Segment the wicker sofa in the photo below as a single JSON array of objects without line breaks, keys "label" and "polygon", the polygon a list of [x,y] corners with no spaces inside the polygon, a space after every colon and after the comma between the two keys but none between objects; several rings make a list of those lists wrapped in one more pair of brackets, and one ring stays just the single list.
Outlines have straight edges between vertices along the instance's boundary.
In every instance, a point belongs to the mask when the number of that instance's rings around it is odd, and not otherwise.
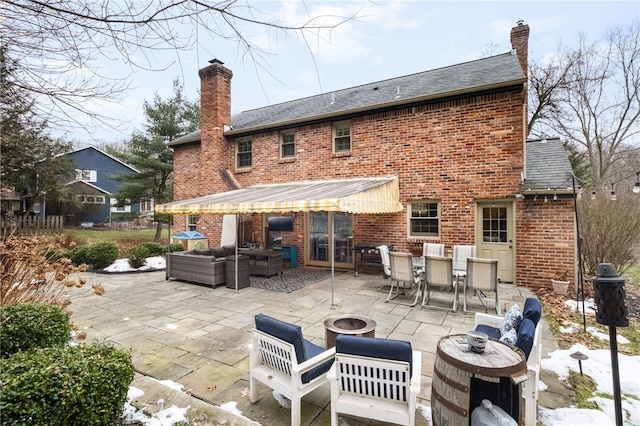
[{"label": "wicker sofa", "polygon": [[213,287],[225,284],[225,256],[227,253],[231,254],[230,250],[235,250],[234,246],[228,246],[223,248],[216,248],[207,250],[178,252],[169,253],[167,258],[166,279],[174,279],[208,285]]}]

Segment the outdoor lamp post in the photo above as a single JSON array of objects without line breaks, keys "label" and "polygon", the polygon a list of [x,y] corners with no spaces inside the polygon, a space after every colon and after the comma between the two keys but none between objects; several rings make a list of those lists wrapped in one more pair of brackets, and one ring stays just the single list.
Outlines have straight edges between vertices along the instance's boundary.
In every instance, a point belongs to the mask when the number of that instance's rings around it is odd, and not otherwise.
[{"label": "outdoor lamp post", "polygon": [[617,343],[616,326],[625,327],[629,325],[628,314],[625,304],[626,293],[625,290],[625,280],[619,277],[615,269],[611,264],[602,263],[598,265],[596,275],[593,279],[594,297],[596,304],[596,319],[597,323],[609,326],[610,346],[612,369],[614,398],[616,419],[616,426],[622,426],[622,417],[620,383],[617,350]]}]

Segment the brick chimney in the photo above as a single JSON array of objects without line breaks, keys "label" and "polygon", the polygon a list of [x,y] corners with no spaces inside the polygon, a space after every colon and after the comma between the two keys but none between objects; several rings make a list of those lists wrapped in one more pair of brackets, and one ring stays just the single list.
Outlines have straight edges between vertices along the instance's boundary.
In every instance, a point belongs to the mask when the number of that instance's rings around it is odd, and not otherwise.
[{"label": "brick chimney", "polygon": [[510,34],[511,44],[517,55],[525,76],[528,76],[528,42],[530,30],[529,26],[519,19],[516,26],[512,28]]},{"label": "brick chimney", "polygon": [[201,82],[201,140],[199,164],[200,189],[201,195],[215,193],[226,190],[220,176],[220,170],[227,169],[228,158],[226,154],[228,147],[223,134],[225,125],[231,125],[231,89],[232,71],[223,66],[223,62],[215,59],[209,61],[210,65],[198,71]]}]

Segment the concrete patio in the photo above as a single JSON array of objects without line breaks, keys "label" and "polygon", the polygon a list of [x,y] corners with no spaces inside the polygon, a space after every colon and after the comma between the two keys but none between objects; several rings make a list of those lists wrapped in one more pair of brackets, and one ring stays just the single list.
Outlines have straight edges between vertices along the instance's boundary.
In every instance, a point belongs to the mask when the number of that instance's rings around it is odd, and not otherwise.
[{"label": "concrete patio", "polygon": [[[456,314],[441,310],[423,309],[385,302],[386,294],[378,290],[389,282],[378,275],[343,273],[333,277],[334,305],[331,304],[331,278],[290,293],[277,292],[250,287],[235,291],[222,286],[213,288],[165,279],[164,271],[110,275],[83,273],[89,282],[86,288],[72,290],[69,310],[73,311],[72,321],[87,334],[87,341],[109,342],[118,347],[131,351],[138,374],[132,385],[144,389],[146,401],[136,401],[147,406],[147,411],[153,412],[160,408],[155,402],[162,397],[165,407],[175,400],[170,388],[158,385],[147,377],[179,383],[196,399],[179,395],[181,407],[192,406],[188,414],[192,420],[197,409],[202,424],[252,424],[252,422],[219,409],[221,405],[233,402],[246,418],[263,425],[289,425],[290,411],[282,407],[266,387],[261,387],[259,402],[251,404],[248,397],[248,350],[255,314],[261,312],[302,326],[305,337],[320,345],[325,343],[323,320],[331,316],[346,313],[370,316],[377,322],[376,337],[409,340],[415,350],[422,350],[422,388],[418,398],[418,406],[430,407],[431,384],[438,340],[445,335],[465,333],[473,327],[474,311],[485,311],[476,298],[470,300],[469,313],[462,313],[461,304]],[[329,386],[324,386],[303,399],[302,424],[318,426],[330,424]],[[521,302],[532,293],[524,288],[501,284],[501,301],[504,308]],[[543,328],[543,356],[558,348],[545,322]],[[94,296],[87,287],[95,283],[101,283],[107,292],[102,296]],[[429,425],[420,408],[416,415],[417,425]],[[376,424],[349,418],[348,425]]]}]

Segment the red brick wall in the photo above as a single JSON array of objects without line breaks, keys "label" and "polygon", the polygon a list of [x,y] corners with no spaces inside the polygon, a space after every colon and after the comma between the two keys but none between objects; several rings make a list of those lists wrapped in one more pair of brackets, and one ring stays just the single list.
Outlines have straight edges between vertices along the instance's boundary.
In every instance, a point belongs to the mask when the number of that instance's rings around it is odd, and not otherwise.
[{"label": "red brick wall", "polygon": [[[550,281],[556,271],[566,271],[572,284],[576,283],[575,274],[576,244],[574,231],[575,227],[575,218],[572,199],[560,199],[554,202],[551,196],[547,197],[548,202],[544,203],[544,195],[536,201],[527,200],[517,202],[517,233],[516,281],[519,285],[533,288],[551,286]],[[526,208],[529,203],[532,207],[532,218],[526,218]]]}]

